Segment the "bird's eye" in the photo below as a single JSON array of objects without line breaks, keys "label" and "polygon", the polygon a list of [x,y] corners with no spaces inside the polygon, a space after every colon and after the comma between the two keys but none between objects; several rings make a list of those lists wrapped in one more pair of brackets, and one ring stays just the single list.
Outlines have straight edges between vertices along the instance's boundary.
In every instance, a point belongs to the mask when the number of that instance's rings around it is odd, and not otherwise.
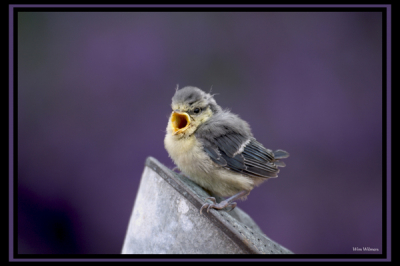
[{"label": "bird's eye", "polygon": [[198,108],[196,108],[192,111],[197,114],[198,113],[200,112],[200,109]]}]

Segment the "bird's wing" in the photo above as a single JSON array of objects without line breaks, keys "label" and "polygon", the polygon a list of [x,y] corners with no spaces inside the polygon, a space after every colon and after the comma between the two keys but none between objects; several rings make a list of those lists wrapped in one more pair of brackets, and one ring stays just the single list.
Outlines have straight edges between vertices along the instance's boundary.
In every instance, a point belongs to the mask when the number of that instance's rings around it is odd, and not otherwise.
[{"label": "bird's wing", "polygon": [[[196,136],[203,145],[203,149],[214,162],[219,165],[230,170],[247,175],[267,178],[272,177],[276,177],[279,171],[278,166],[283,167],[284,163],[277,160],[274,156],[274,152],[266,148],[249,134],[245,134],[241,132],[228,124],[222,125],[214,125],[213,129],[217,134],[211,132],[206,136],[204,134],[196,134]],[[285,157],[284,151],[278,150],[282,152],[280,155]],[[203,128],[204,131],[210,130],[210,128]],[[225,127],[222,131],[219,127]]]}]

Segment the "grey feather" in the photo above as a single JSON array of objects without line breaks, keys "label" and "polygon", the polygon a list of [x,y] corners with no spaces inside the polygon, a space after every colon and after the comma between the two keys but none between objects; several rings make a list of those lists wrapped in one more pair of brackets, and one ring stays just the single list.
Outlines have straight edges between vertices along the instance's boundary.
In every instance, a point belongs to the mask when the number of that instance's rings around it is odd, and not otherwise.
[{"label": "grey feather", "polygon": [[274,155],[275,159],[283,159],[289,157],[289,153],[285,151],[279,149],[279,150],[274,151]]},{"label": "grey feather", "polygon": [[214,162],[221,166],[227,166],[227,162],[226,161],[221,155],[217,148],[207,145],[203,145],[203,149]]},{"label": "grey feather", "polygon": [[212,95],[209,94],[204,92],[198,88],[191,86],[187,86],[183,88],[176,91],[176,92],[172,98],[172,105],[176,104],[177,103],[186,103],[191,105],[192,104],[196,103],[200,106],[205,106],[209,105],[213,113],[217,113],[221,111],[221,107],[217,105],[216,101],[214,100]]},{"label": "grey feather", "polygon": [[274,162],[275,165],[279,167],[284,167],[287,165],[283,162],[278,160]]},{"label": "grey feather", "polygon": [[[267,149],[252,136],[249,125],[236,115],[226,111],[221,111],[215,115],[202,125],[198,129],[195,134],[197,139],[203,144],[203,148],[214,162],[221,166],[230,170],[250,176],[254,176],[267,178],[272,177],[276,177],[279,171],[278,166],[284,165],[275,159],[273,150]],[[277,153],[280,156],[285,156],[285,152],[279,149]]]},{"label": "grey feather", "polygon": [[172,103],[181,103],[185,102],[187,103],[191,103],[202,100],[204,97],[202,96],[206,94],[201,90],[195,87],[191,87],[189,86],[176,91],[172,99]]}]

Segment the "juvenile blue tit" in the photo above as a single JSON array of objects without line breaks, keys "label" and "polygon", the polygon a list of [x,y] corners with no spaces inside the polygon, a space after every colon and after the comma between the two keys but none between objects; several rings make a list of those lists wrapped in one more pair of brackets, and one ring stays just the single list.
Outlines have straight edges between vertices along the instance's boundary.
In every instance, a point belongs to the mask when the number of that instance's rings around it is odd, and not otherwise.
[{"label": "juvenile blue tit", "polygon": [[227,110],[223,110],[216,102],[213,96],[195,87],[188,86],[176,91],[172,99],[172,112],[169,119],[164,141],[165,147],[170,156],[181,172],[200,186],[217,196],[228,198],[218,203],[213,196],[208,198],[212,203],[206,202],[200,209],[200,213],[207,207],[207,212],[212,208],[220,210],[229,207],[231,211],[237,204],[234,200],[245,198],[251,190],[269,178],[276,177],[279,171],[278,167],[285,167],[285,163],[279,160],[290,156],[286,151],[280,150],[273,151],[266,148],[253,137],[250,127],[247,123],[236,115]]}]

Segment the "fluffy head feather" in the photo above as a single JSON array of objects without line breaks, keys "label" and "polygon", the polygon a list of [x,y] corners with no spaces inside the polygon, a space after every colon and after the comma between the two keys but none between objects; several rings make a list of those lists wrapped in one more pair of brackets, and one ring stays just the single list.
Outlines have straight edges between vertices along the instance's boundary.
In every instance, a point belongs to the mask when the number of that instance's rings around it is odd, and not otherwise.
[{"label": "fluffy head feather", "polygon": [[185,111],[189,110],[194,107],[198,107],[203,108],[209,106],[212,112],[215,113],[221,111],[221,107],[218,106],[214,99],[212,95],[192,86],[187,86],[183,88],[178,90],[177,90],[175,94],[172,98],[172,102],[171,106],[173,110],[177,110]]}]

